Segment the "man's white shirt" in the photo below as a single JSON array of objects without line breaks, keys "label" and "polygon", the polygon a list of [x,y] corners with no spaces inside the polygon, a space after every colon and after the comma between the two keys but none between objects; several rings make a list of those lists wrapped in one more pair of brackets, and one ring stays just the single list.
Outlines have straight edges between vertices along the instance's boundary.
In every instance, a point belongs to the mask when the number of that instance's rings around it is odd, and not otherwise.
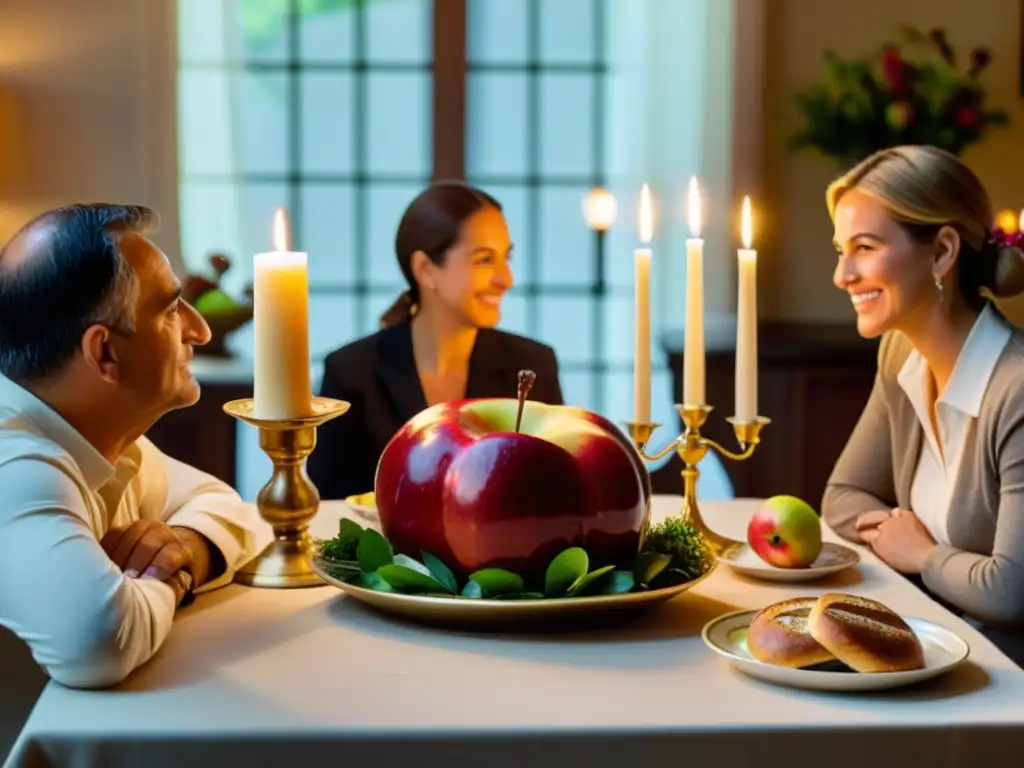
[{"label": "man's white shirt", "polygon": [[100,687],[115,684],[153,657],[169,634],[176,608],[173,588],[150,577],[127,578],[102,549],[99,542],[109,529],[144,519],[156,519],[172,526],[187,527],[205,536],[222,554],[227,568],[196,591],[208,591],[231,582],[236,569],[252,558],[263,525],[250,505],[244,505],[236,492],[219,480],[162,454],[146,437],[139,440],[113,465],[60,415],[22,387],[0,375],[0,623],[27,642],[36,660],[54,680],[73,687]]}]

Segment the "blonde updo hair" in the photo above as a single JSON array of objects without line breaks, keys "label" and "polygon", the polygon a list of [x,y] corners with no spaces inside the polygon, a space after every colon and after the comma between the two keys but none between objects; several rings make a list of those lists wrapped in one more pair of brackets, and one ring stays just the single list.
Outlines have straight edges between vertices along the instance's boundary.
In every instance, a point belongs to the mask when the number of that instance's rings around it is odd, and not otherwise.
[{"label": "blonde updo hair", "polygon": [[993,239],[991,228],[993,220],[992,204],[980,180],[965,164],[952,154],[932,146],[900,146],[879,151],[862,161],[828,187],[826,199],[830,217],[834,218],[836,206],[847,191],[855,188],[879,201],[894,219],[917,241],[924,244],[932,242],[942,226],[952,226],[959,234],[962,245],[957,260],[957,284],[968,304],[976,308],[985,303],[984,288],[995,297],[1014,296],[1024,291],[1024,254],[1019,247]]}]

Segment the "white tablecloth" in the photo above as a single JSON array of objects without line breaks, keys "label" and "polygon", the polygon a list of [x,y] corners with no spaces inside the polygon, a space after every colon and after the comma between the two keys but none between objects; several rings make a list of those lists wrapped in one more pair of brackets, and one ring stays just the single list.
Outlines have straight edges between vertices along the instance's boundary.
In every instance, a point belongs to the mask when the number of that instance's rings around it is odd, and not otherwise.
[{"label": "white tablecloth", "polygon": [[[11,757],[14,766],[428,765],[433,766],[636,766],[646,759],[673,766],[882,766],[1024,765],[1024,673],[975,630],[927,597],[865,550],[858,570],[809,585],[778,585],[744,579],[723,566],[698,588],[645,615],[608,629],[553,635],[487,635],[426,628],[378,614],[328,586],[302,590],[264,590],[232,586],[203,597],[179,614],[171,636],[159,655],[116,690],[75,692],[50,682],[30,718]],[[951,674],[917,688],[874,694],[824,694],[771,686],[732,671],[703,645],[699,631],[710,618],[738,608],[757,608],[786,596],[837,589],[876,597],[899,612],[938,621],[962,634],[971,645],[971,659]],[[708,523],[730,536],[741,537],[753,501],[704,503]],[[325,504],[313,530],[331,536],[345,505]],[[654,514],[677,511],[678,499],[659,497]]]}]

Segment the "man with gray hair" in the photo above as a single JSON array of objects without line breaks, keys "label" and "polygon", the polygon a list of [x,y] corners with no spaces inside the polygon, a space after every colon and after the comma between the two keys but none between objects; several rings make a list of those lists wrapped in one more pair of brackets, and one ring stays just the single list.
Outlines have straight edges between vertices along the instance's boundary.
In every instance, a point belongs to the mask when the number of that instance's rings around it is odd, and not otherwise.
[{"label": "man with gray hair", "polygon": [[236,569],[255,554],[256,516],[226,484],[164,455],[143,435],[163,414],[196,403],[200,389],[189,369],[193,346],[210,340],[207,323],[180,297],[181,287],[165,255],[146,236],[159,224],[155,213],[143,207],[98,204],[71,206],[48,212],[23,227],[0,251],[0,623],[22,638],[51,678],[74,688],[115,685],[153,656],[167,638],[176,610],[197,592],[230,583]]}]

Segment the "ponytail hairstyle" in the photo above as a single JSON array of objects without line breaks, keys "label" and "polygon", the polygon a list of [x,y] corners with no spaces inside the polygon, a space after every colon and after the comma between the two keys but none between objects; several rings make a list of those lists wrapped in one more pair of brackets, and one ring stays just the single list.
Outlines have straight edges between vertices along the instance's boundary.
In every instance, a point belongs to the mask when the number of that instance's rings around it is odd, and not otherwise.
[{"label": "ponytail hairstyle", "polygon": [[383,314],[380,319],[382,328],[409,322],[418,310],[420,300],[419,289],[412,271],[412,257],[415,252],[422,251],[436,264],[442,265],[450,248],[456,243],[467,220],[482,209],[490,207],[501,210],[500,204],[489,194],[461,182],[444,181],[431,184],[413,200],[402,216],[396,233],[395,250],[399,266],[409,286]]},{"label": "ponytail hairstyle", "polygon": [[1017,295],[1024,290],[1024,238],[1014,235],[1008,236],[993,227],[993,212],[990,199],[978,177],[957,157],[936,147],[911,145],[885,149],[871,155],[829,186],[826,197],[829,212],[833,219],[837,203],[847,191],[856,188],[880,202],[899,225],[921,244],[932,243],[942,226],[951,226],[959,233],[961,245],[957,260],[957,285],[968,306],[977,311],[987,299],[982,289],[997,298]]}]

